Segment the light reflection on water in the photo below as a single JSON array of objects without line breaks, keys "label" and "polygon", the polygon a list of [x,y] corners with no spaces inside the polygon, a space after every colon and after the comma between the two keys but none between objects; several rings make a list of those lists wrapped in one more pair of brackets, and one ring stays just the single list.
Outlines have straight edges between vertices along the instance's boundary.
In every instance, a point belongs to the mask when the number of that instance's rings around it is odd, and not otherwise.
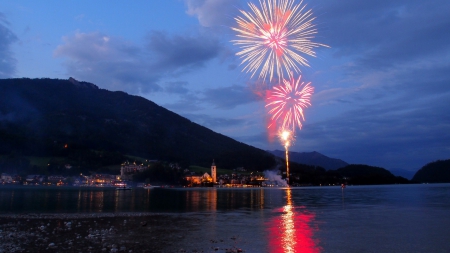
[{"label": "light reflection on water", "polygon": [[269,237],[270,239],[269,244],[270,252],[279,253],[293,253],[297,252],[310,253],[319,253],[320,251],[318,245],[317,247],[318,240],[313,239],[314,231],[310,224],[314,221],[315,215],[310,212],[306,212],[303,207],[296,207],[292,200],[292,190],[288,188],[285,190],[286,194],[286,205],[282,209],[282,214],[271,219],[270,223],[268,225]]},{"label": "light reflection on water", "polygon": [[250,212],[273,209],[292,206],[293,211],[306,210],[310,213],[323,209],[341,210],[359,208],[371,208],[377,206],[408,207],[430,207],[450,209],[450,201],[443,202],[450,194],[450,184],[436,185],[377,186],[358,186],[348,187],[343,191],[338,187],[289,188],[288,190],[279,188],[227,189],[203,188],[182,188],[164,189],[160,188],[148,189],[134,189],[130,191],[117,191],[113,188],[39,187],[26,186],[20,187],[0,187],[0,213],[35,212],[171,212],[225,212],[238,210]]},{"label": "light reflection on water", "polygon": [[238,210],[250,213],[254,211],[283,207],[283,191],[279,189],[266,189],[262,188],[246,189],[230,189],[200,188],[188,189],[182,188],[164,189],[160,188],[148,189],[134,189],[130,191],[118,191],[113,188],[40,187],[18,186],[14,187],[0,187],[0,213],[18,213],[22,212],[57,213],[67,212],[71,213],[84,212],[173,212],[177,213],[192,212],[226,212]]},{"label": "light reflection on water", "polygon": [[208,253],[212,245],[198,239],[204,238],[233,243],[248,252],[271,252],[280,253],[303,252],[307,253],[336,252],[450,252],[448,229],[450,225],[450,184],[437,184],[435,185],[371,186],[350,186],[343,190],[339,187],[268,188],[236,189],[216,189],[212,188],[170,189],[155,188],[151,189],[134,189],[130,191],[117,191],[112,188],[17,187],[0,187],[0,213],[64,213],[135,212],[168,213],[201,219],[198,230],[176,243],[194,247]]}]

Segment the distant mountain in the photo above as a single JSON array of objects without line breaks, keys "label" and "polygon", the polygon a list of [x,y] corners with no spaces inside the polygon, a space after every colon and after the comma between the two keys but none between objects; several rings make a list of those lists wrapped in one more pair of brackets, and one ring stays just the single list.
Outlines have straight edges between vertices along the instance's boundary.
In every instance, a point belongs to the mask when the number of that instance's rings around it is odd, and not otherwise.
[{"label": "distant mountain", "polygon": [[413,171],[401,169],[388,169],[391,173],[397,176],[400,176],[405,178],[409,180],[411,180],[414,175],[416,172],[417,171]]},{"label": "distant mountain", "polygon": [[410,181],[400,176],[395,176],[390,172],[383,168],[365,165],[360,165],[352,164],[339,169],[337,171],[342,177],[347,178],[347,182],[350,184],[361,185],[384,184],[400,184],[407,183]]},{"label": "distant mountain", "polygon": [[449,183],[450,181],[450,159],[448,160],[441,160],[430,163],[424,166],[418,171],[417,172],[412,179],[412,181],[424,183]]},{"label": "distant mountain", "polygon": [[171,161],[186,165],[197,165],[209,167],[214,159],[218,166],[224,168],[244,167],[249,170],[262,170],[272,168],[276,163],[276,157],[264,151],[237,141],[199,125],[164,108],[144,98],[127,94],[119,91],[114,92],[102,89],[91,83],[80,82],[72,78],[68,80],[48,79],[0,79],[0,155],[31,156],[70,157],[74,163],[83,163],[77,158],[79,153],[89,151],[91,155],[102,157],[102,153],[92,153],[92,151],[112,152],[166,161]]},{"label": "distant mountain", "polygon": [[[289,160],[298,163],[303,164],[323,167],[327,170],[335,170],[339,168],[347,166],[349,164],[339,159],[330,158],[322,154],[315,151],[311,152],[295,152],[289,151]],[[272,151],[266,151],[271,153],[276,156],[285,159],[285,151],[277,150]]]}]

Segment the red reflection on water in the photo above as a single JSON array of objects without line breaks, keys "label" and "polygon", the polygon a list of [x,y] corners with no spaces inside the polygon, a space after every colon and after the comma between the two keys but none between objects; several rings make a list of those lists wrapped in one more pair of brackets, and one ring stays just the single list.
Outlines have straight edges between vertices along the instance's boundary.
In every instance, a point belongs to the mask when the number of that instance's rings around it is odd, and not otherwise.
[{"label": "red reflection on water", "polygon": [[291,189],[287,189],[287,205],[283,207],[281,216],[279,216],[271,220],[269,224],[269,248],[271,253],[292,253],[296,252],[307,253],[320,253],[320,249],[317,245],[318,240],[312,238],[316,229],[311,228],[310,223],[314,221],[315,215],[312,213],[302,213],[296,212],[292,204],[291,193]]}]

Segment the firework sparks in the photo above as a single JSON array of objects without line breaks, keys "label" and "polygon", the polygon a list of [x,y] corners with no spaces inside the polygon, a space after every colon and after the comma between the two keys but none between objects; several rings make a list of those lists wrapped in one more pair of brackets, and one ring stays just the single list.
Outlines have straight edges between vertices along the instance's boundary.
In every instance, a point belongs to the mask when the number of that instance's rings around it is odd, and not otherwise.
[{"label": "firework sparks", "polygon": [[252,12],[240,11],[242,16],[235,18],[238,26],[232,28],[237,34],[238,39],[231,41],[236,45],[238,45],[242,50],[236,54],[242,58],[241,64],[245,65],[243,70],[252,73],[252,77],[259,71],[259,78],[265,80],[268,75],[271,82],[275,74],[281,80],[285,74],[291,71],[300,72],[299,66],[309,66],[305,57],[306,55],[315,57],[315,53],[312,49],[322,46],[329,47],[325,45],[311,41],[317,32],[313,23],[315,17],[313,17],[312,10],[305,10],[306,5],[302,5],[302,1],[298,4],[294,4],[296,0],[259,0],[261,8],[252,3],[248,4]]},{"label": "firework sparks", "polygon": [[278,135],[280,140],[284,146],[285,147],[290,147],[294,139],[294,136],[292,131],[284,129],[283,129],[281,130],[280,130]]},{"label": "firework sparks", "polygon": [[283,79],[283,83],[273,87],[273,89],[267,92],[266,101],[266,107],[269,111],[268,112],[271,116],[271,120],[269,127],[273,124],[278,125],[282,129],[288,129],[294,133],[297,126],[301,130],[302,123],[305,119],[303,109],[311,105],[310,98],[314,91],[314,87],[312,87],[310,82],[308,83],[301,82],[301,75],[296,81],[291,75],[290,79]]},{"label": "firework sparks", "polygon": [[294,136],[292,131],[285,129],[283,129],[279,131],[278,135],[280,139],[280,140],[284,146],[285,150],[286,164],[286,174],[287,172],[286,178],[288,186],[289,186],[289,164],[288,149],[293,141],[294,141]]}]

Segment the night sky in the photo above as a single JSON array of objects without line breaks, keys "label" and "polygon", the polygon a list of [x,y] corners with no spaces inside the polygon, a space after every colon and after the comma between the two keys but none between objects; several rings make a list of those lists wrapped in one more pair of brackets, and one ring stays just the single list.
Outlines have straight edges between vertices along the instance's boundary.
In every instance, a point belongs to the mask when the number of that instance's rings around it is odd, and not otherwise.
[{"label": "night sky", "polygon": [[[0,3],[0,79],[14,77],[75,79],[93,83],[102,88],[142,96],[174,112],[215,131],[261,149],[283,149],[279,142],[269,142],[266,128],[267,118],[263,100],[253,92],[255,80],[241,71],[240,60],[235,54],[240,49],[229,42],[237,37],[230,27],[236,26],[234,19],[240,9],[248,10],[246,0],[162,0],[131,1],[43,1],[5,0]],[[309,0],[304,2],[315,14],[318,33],[314,41],[330,45],[316,50],[317,58],[308,57],[311,67],[302,69],[302,80],[310,81],[315,88],[311,107],[307,109],[302,130],[297,131],[295,144],[290,150],[301,152],[315,151],[351,163],[360,163],[392,169],[416,170],[433,160],[450,159],[450,0],[382,0],[372,1],[350,0]]]}]

